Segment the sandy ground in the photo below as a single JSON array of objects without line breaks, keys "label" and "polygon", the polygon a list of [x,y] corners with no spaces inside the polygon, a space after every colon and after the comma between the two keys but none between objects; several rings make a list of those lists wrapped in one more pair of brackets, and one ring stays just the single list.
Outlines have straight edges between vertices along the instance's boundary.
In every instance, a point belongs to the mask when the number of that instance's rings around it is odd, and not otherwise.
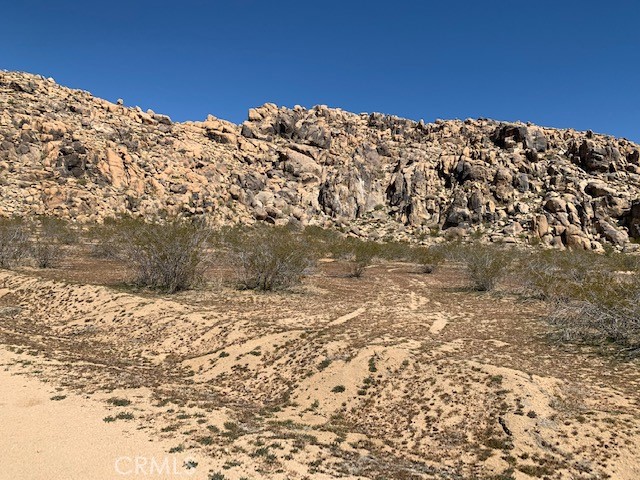
[{"label": "sandy ground", "polygon": [[148,433],[138,430],[136,423],[117,422],[107,423],[102,420],[114,413],[103,404],[83,397],[74,393],[62,394],[50,385],[23,374],[17,375],[15,365],[18,358],[0,349],[0,450],[2,457],[0,464],[0,479],[5,480],[27,479],[32,480],[105,480],[133,478],[186,478],[201,479],[208,478],[201,465],[186,469],[187,462],[194,461],[200,463],[195,455],[177,454],[167,454],[169,447],[166,441],[151,438]]},{"label": "sandy ground", "polygon": [[[175,453],[182,461],[191,456],[198,462],[193,478],[239,479],[526,479],[535,478],[592,480],[610,478],[629,480],[640,478],[640,373],[637,360],[625,360],[588,347],[555,342],[544,320],[544,306],[504,292],[485,294],[465,290],[462,274],[453,267],[431,275],[419,275],[403,264],[372,266],[362,279],[345,278],[337,263],[323,265],[297,292],[270,294],[238,291],[224,285],[167,297],[154,297],[82,282],[83,271],[73,271],[73,283],[64,282],[66,271],[49,271],[44,279],[36,272],[0,273],[0,438],[5,466],[0,478],[128,478],[114,473],[114,459],[124,455],[162,459]],[[131,419],[115,417],[131,412]]]}]

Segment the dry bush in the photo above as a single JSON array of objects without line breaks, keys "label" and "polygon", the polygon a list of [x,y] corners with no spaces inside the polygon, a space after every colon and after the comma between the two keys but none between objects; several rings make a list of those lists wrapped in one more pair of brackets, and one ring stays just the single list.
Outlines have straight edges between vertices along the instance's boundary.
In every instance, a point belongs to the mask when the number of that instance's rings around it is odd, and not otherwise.
[{"label": "dry bush", "polygon": [[518,264],[518,269],[515,275],[519,277],[523,289],[522,293],[530,297],[545,300],[560,300],[572,298],[575,294],[574,290],[581,285],[591,276],[595,273],[610,270],[606,257],[595,253],[581,250],[560,251],[556,250],[543,250],[522,255]]},{"label": "dry bush", "polygon": [[470,245],[459,245],[453,255],[454,259],[462,262],[465,266],[470,279],[472,288],[477,291],[492,291],[506,274],[509,267],[514,257],[513,252],[501,247],[475,243]]},{"label": "dry bush", "polygon": [[10,268],[16,265],[25,258],[28,252],[29,233],[28,228],[24,221],[18,218],[0,218],[0,268]]},{"label": "dry bush", "polygon": [[161,222],[147,223],[140,219],[122,218],[110,222],[99,231],[102,236],[99,243],[104,251],[126,263],[135,273],[134,284],[169,293],[189,289],[199,282],[202,278],[206,256],[206,244],[212,233],[201,222],[191,222],[181,219],[171,219]]},{"label": "dry bush", "polygon": [[229,253],[231,262],[237,271],[240,285],[244,288],[268,291],[288,288],[300,283],[304,275],[315,265],[317,258],[317,250],[304,239],[303,235],[289,227],[258,225],[253,227],[236,227],[221,234],[221,241]]},{"label": "dry bush", "polygon": [[[640,353],[640,279],[637,274],[630,279],[607,272],[600,272],[589,277],[578,283],[574,283],[564,291],[564,298],[554,297],[552,301],[552,307],[549,319],[552,324],[558,328],[563,339],[572,341],[577,340],[600,344],[611,342],[626,348],[636,354]],[[567,299],[568,290],[572,295]]]},{"label": "dry bush", "polygon": [[600,344],[612,342],[636,352],[640,349],[640,276],[637,265],[637,257],[618,253],[603,255],[586,251],[553,251],[537,251],[522,258],[520,273],[526,295],[548,301],[550,307],[549,320],[558,330],[561,340],[582,341]]},{"label": "dry bush", "polygon": [[52,268],[57,266],[65,255],[64,245],[68,245],[77,241],[77,236],[66,221],[55,217],[39,217],[32,223],[32,238],[29,253],[39,268]]}]

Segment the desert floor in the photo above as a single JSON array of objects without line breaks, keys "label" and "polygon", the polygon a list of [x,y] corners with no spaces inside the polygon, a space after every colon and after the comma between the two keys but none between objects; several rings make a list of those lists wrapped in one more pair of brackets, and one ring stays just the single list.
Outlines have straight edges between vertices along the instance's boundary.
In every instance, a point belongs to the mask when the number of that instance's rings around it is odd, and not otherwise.
[{"label": "desert floor", "polygon": [[[468,291],[463,270],[451,264],[431,275],[417,274],[411,264],[389,263],[372,265],[360,279],[346,277],[344,264],[326,261],[295,292],[263,293],[237,290],[225,280],[225,269],[212,269],[208,286],[169,297],[133,291],[119,283],[125,271],[121,264],[80,255],[69,258],[60,269],[0,271],[0,479],[108,479],[131,478],[257,479],[348,478],[395,479],[505,479],[509,478],[640,479],[640,363],[593,347],[560,343],[544,321],[545,307],[507,287],[491,294]],[[168,459],[172,472],[150,472],[150,464],[134,469],[136,456],[160,463]]]}]

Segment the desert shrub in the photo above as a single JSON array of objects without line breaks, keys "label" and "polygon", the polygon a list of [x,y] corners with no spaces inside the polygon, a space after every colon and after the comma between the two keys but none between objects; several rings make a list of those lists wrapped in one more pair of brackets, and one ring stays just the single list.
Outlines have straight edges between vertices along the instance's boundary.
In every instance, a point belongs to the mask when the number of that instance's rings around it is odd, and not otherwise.
[{"label": "desert shrub", "polygon": [[29,232],[28,227],[22,219],[16,218],[0,218],[0,268],[10,268],[14,266],[24,259],[28,252]]},{"label": "desert shrub", "polygon": [[367,241],[352,237],[345,237],[332,245],[332,253],[335,258],[348,261],[348,276],[355,278],[359,278],[364,274],[366,267],[372,264],[373,260],[381,254],[383,245],[373,241]]},{"label": "desert shrub", "polygon": [[64,245],[68,245],[77,241],[76,233],[72,230],[66,221],[55,217],[43,217],[35,219],[32,225],[31,242],[29,249],[29,253],[39,268],[51,268],[57,266],[65,254]]},{"label": "desert shrub", "polygon": [[268,291],[288,288],[300,283],[305,273],[314,266],[317,258],[317,250],[308,244],[300,233],[288,227],[261,225],[251,227],[237,227],[223,233],[221,237],[223,243],[230,255],[231,261],[238,273],[240,285],[244,288]]},{"label": "desert shrub", "polygon": [[640,271],[640,255],[636,254],[624,253],[616,252],[607,257],[606,262],[611,268],[617,270],[621,271],[636,272]]},{"label": "desert shrub", "polygon": [[564,289],[562,297],[552,297],[551,302],[552,306],[549,318],[551,324],[557,327],[563,339],[583,341],[601,344],[611,342],[627,348],[636,354],[640,353],[640,279],[637,274],[630,278],[617,275],[611,272],[597,272],[579,282],[574,282]]},{"label": "desert shrub", "polygon": [[109,222],[101,231],[100,245],[114,257],[124,261],[133,271],[135,284],[169,293],[189,289],[201,280],[206,257],[206,246],[212,232],[200,222],[192,222],[181,219],[171,219],[160,222],[148,223],[140,219],[122,218]]},{"label": "desert shrub", "polygon": [[549,321],[557,330],[561,340],[580,341],[601,344],[612,342],[638,352],[640,348],[640,275],[637,270],[636,257],[627,254],[611,253],[603,255],[587,251],[552,251],[535,251],[522,258],[520,272],[525,293],[529,296],[547,301],[549,306]]},{"label": "desert shrub", "polygon": [[390,261],[412,261],[414,254],[414,248],[410,243],[399,241],[390,241],[377,244],[378,251],[376,255],[379,258]]},{"label": "desert shrub", "polygon": [[411,258],[418,266],[420,272],[422,273],[431,274],[444,262],[447,254],[446,250],[437,245],[428,247],[422,246],[416,247],[413,249]]},{"label": "desert shrub", "polygon": [[318,257],[328,256],[332,255],[335,250],[335,246],[341,242],[343,238],[342,234],[341,234],[335,230],[326,229],[316,226],[306,226],[302,232],[302,238],[308,247],[313,250]]},{"label": "desert shrub", "polygon": [[571,298],[575,295],[575,289],[581,285],[591,276],[595,273],[610,270],[609,260],[604,256],[591,252],[579,250],[560,251],[554,250],[543,250],[521,255],[517,264],[517,270],[515,274],[519,277],[523,292],[527,296],[544,300],[551,300],[560,301]]},{"label": "desert shrub", "polygon": [[463,246],[459,246],[456,256],[465,266],[473,289],[479,291],[488,291],[493,290],[505,275],[513,257],[510,252],[500,247],[485,245],[474,243],[474,244]]},{"label": "desert shrub", "polygon": [[123,230],[130,221],[130,217],[124,216],[110,217],[105,218],[102,224],[94,224],[86,231],[86,239],[90,246],[90,255],[95,258],[104,259],[116,259],[119,257],[120,245],[119,239],[123,238],[125,234]]}]

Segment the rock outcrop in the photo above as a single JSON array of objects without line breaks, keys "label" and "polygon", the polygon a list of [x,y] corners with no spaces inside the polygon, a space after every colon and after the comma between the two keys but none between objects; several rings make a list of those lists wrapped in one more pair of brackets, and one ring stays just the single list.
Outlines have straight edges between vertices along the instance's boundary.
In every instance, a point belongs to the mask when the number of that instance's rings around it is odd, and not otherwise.
[{"label": "rock outcrop", "polygon": [[174,123],[167,116],[99,99],[84,91],[65,88],[42,76],[13,72],[0,72],[0,212],[4,215],[52,214],[81,222],[98,221],[117,214],[152,215],[164,211],[170,214],[201,215],[218,224],[261,221],[276,223],[292,222],[348,228],[366,237],[423,240],[438,231],[454,228],[463,235],[479,231],[494,241],[518,242],[531,240],[561,247],[600,249],[604,242],[628,249],[629,239],[640,237],[640,146],[629,141],[598,134],[481,119],[439,121],[429,124],[381,114],[355,114],[322,106],[288,109],[269,104],[249,110],[248,120],[240,126],[211,116],[203,122]]}]

